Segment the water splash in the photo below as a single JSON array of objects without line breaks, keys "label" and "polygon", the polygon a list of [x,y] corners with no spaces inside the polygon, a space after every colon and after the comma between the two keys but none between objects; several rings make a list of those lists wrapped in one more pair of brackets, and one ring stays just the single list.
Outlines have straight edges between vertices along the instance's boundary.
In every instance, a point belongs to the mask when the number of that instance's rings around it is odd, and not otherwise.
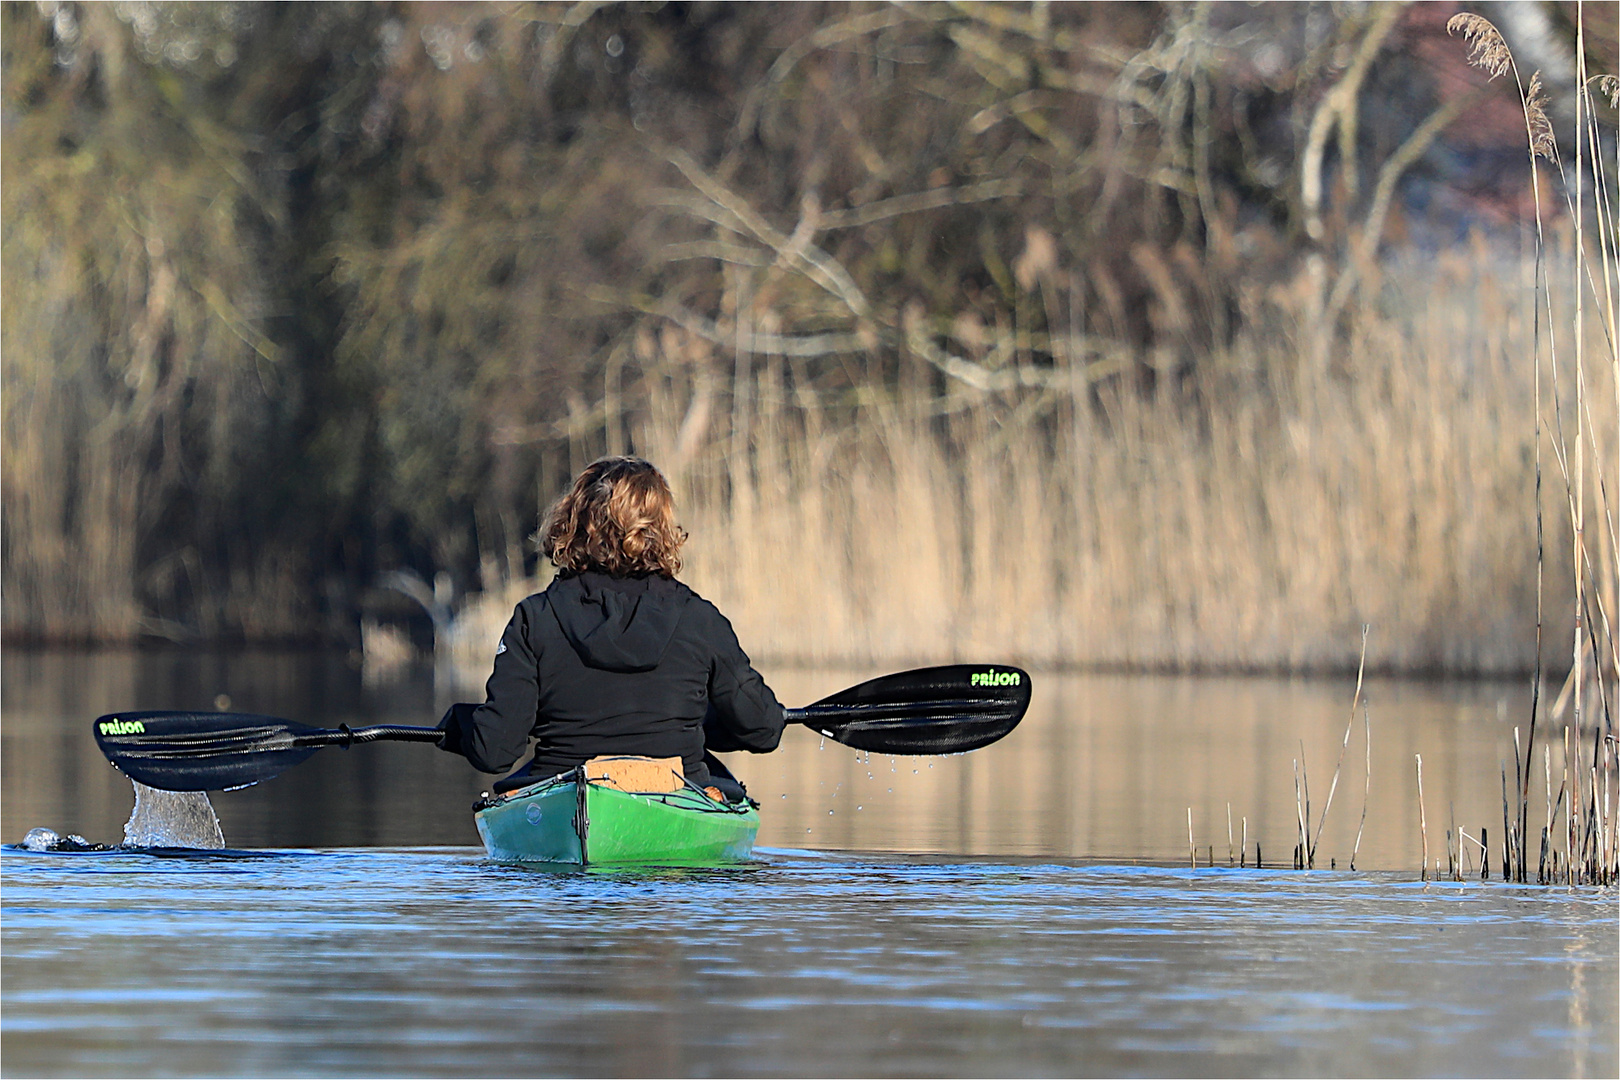
[{"label": "water splash", "polygon": [[221,827],[206,794],[202,792],[174,792],[151,788],[133,781],[135,803],[130,817],[124,828],[124,844],[136,847],[168,847],[210,849],[221,849],[225,846]]},{"label": "water splash", "polygon": [[23,848],[33,852],[49,852],[60,842],[60,836],[51,829],[41,827],[37,827],[30,830],[26,835],[22,843]]},{"label": "water splash", "polygon": [[95,852],[112,850],[106,845],[93,843],[76,834],[70,834],[64,838],[51,829],[43,827],[36,827],[27,832],[21,846],[29,851],[42,853],[83,852]]}]

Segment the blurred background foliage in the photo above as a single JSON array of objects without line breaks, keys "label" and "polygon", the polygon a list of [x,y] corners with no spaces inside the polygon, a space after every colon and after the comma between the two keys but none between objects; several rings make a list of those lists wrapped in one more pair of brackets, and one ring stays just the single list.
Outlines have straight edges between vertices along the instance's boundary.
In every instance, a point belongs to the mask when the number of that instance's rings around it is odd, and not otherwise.
[{"label": "blurred background foliage", "polygon": [[[814,660],[932,658],[994,644],[1034,661],[1180,667],[1326,668],[1353,662],[1362,620],[1384,618],[1386,666],[1500,671],[1528,665],[1534,565],[1529,526],[1530,374],[1521,273],[1530,190],[1517,91],[1473,72],[1443,26],[1454,4],[46,3],[3,5],[4,632],[7,640],[357,641],[362,614],[388,613],[383,580],[437,581],[442,607],[532,588],[538,568],[528,537],[571,473],[602,452],[647,453],[671,474],[693,533],[691,576],[766,654]],[[1573,4],[1482,5],[1554,93],[1572,80]],[[1614,7],[1588,5],[1587,42],[1595,71],[1614,66]]]}]

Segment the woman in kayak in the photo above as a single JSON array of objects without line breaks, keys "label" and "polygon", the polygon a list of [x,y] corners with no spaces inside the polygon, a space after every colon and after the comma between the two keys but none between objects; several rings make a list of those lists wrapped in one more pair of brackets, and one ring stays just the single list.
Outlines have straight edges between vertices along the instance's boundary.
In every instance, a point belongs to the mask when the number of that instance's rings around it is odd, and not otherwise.
[{"label": "woman in kayak", "polygon": [[729,797],[741,797],[741,790],[707,750],[767,752],[777,747],[785,724],[783,709],[739,645],[731,625],[712,604],[675,579],[686,534],[675,522],[672,495],[664,476],[647,461],[632,457],[605,457],[588,466],[550,512],[541,549],[559,569],[547,589],[520,602],[498,645],[484,705],[454,705],[441,723],[443,749],[463,755],[481,772],[504,772],[526,752],[531,737],[538,741],[532,759],[494,786],[499,793],[566,772],[601,754],[680,758],[686,778],[699,787],[719,786]]}]

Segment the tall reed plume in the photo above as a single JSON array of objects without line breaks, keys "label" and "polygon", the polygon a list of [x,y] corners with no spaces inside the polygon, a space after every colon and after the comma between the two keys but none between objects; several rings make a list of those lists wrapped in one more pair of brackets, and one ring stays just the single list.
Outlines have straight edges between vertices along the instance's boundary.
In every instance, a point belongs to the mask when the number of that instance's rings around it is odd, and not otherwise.
[{"label": "tall reed plume", "polygon": [[[1543,744],[1546,825],[1542,828],[1536,878],[1541,881],[1612,883],[1620,874],[1620,849],[1615,836],[1615,784],[1614,693],[1620,650],[1612,625],[1620,555],[1611,489],[1620,472],[1620,438],[1615,427],[1592,408],[1594,378],[1608,369],[1616,416],[1620,416],[1620,279],[1615,264],[1617,245],[1615,178],[1604,164],[1594,89],[1609,95],[1614,76],[1588,77],[1584,17],[1578,6],[1572,168],[1562,158],[1539,72],[1525,80],[1498,28],[1478,15],[1458,14],[1447,27],[1468,40],[1470,61],[1493,79],[1510,75],[1519,89],[1535,204],[1536,271],[1533,283],[1535,399],[1534,411],[1537,551],[1536,670],[1527,735],[1522,745],[1514,729],[1514,781],[1510,805],[1503,762],[1504,810],[1503,871],[1512,880],[1529,880],[1529,802],[1538,727],[1556,723],[1568,703],[1570,716],[1562,729],[1561,787],[1555,804],[1550,747]],[[1570,533],[1572,631],[1569,679],[1547,718],[1541,715],[1544,523],[1540,498],[1543,431],[1548,406],[1552,421],[1545,426],[1562,486]],[[1569,296],[1560,312],[1555,307],[1541,197],[1543,161],[1572,221]],[[1595,370],[1587,363],[1591,343],[1585,317],[1589,300],[1596,303],[1605,364]],[[1588,499],[1599,514],[1596,561],[1587,537]],[[1573,360],[1559,358],[1558,332],[1568,329]],[[1560,809],[1565,819],[1560,852],[1555,818]],[[1571,401],[1561,392],[1560,381],[1572,382]],[[1545,369],[1551,391],[1544,399],[1541,375]],[[1605,460],[1617,465],[1614,473],[1605,474]],[[1601,716],[1589,715],[1594,703]]]}]

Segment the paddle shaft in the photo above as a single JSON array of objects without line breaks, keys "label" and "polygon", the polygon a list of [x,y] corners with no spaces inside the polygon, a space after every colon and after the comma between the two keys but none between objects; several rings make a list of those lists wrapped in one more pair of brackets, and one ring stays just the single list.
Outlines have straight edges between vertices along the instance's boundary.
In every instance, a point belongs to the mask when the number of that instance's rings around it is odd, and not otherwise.
[{"label": "paddle shaft", "polygon": [[854,720],[880,717],[894,719],[934,717],[946,712],[963,715],[969,715],[988,710],[985,704],[973,701],[924,701],[926,702],[876,703],[849,705],[813,705],[801,708],[784,708],[787,723],[797,723],[812,727],[820,725],[845,723]]},{"label": "paddle shaft", "polygon": [[429,743],[438,743],[444,734],[438,728],[397,725],[379,725],[357,728],[341,725],[336,729],[325,729],[293,735],[291,746],[306,747],[347,746],[378,741],[391,741]]},{"label": "paddle shaft", "polygon": [[[955,712],[972,713],[976,702],[924,702],[893,704],[814,706],[784,709],[785,721],[812,727],[834,725],[868,717],[895,719],[932,716],[947,708]],[[444,733],[439,728],[401,725],[380,725],[352,728],[345,724],[335,729],[322,729],[294,735],[289,745],[300,748],[337,746],[342,747],[380,741],[439,743]]]},{"label": "paddle shaft", "polygon": [[[832,725],[868,717],[901,718],[932,716],[946,708],[965,713],[974,711],[974,702],[919,702],[896,704],[814,706],[784,709],[785,721],[812,727]],[[378,725],[356,728],[341,725],[335,729],[323,729],[294,735],[290,745],[294,747],[342,747],[379,741],[438,743],[444,734],[439,728],[401,725]]]}]

